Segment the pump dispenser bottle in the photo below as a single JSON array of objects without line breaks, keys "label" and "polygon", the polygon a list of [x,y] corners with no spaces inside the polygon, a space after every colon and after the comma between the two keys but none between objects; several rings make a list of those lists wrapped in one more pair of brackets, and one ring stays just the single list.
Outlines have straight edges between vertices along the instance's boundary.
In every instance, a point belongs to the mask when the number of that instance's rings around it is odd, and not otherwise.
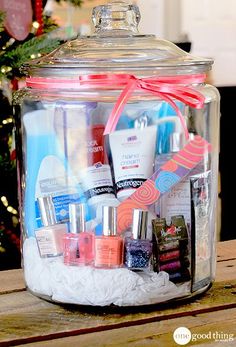
[{"label": "pump dispenser bottle", "polygon": [[52,198],[51,196],[46,196],[44,197],[39,197],[38,200],[39,208],[43,227],[35,230],[35,235],[37,242],[41,258],[54,257],[62,255],[63,251],[63,237],[67,230],[67,224],[57,224],[55,210]]},{"label": "pump dispenser bottle", "polygon": [[116,227],[117,223],[117,211],[116,207],[108,206],[103,206],[103,235],[95,237],[95,267],[102,268],[117,268],[122,266],[123,262],[123,241],[122,237],[118,236]]},{"label": "pump dispenser bottle", "polygon": [[129,269],[134,270],[139,270],[148,269],[150,265],[150,261],[152,253],[152,243],[147,237],[147,229],[148,211],[143,210],[139,209],[134,209],[133,212],[132,238],[127,238],[125,242],[125,264]]},{"label": "pump dispenser bottle", "polygon": [[85,222],[85,205],[81,204],[71,203],[69,206],[70,230],[70,233],[64,235],[64,247],[63,251],[64,259],[64,263],[67,265],[78,265],[76,266],[85,265],[92,265],[94,258],[94,233],[90,231],[86,231]]}]

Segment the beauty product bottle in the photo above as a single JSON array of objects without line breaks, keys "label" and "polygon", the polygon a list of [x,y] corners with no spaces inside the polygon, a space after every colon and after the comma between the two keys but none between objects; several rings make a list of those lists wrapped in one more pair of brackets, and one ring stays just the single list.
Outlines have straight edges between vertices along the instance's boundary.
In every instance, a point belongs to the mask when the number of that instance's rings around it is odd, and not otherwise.
[{"label": "beauty product bottle", "polygon": [[127,238],[125,242],[125,264],[129,269],[136,270],[141,270],[149,268],[150,264],[150,261],[152,253],[152,242],[146,238],[147,236],[147,227],[148,211],[143,210],[139,209],[133,209],[133,215],[132,238]]},{"label": "beauty product bottle", "polygon": [[103,236],[95,236],[95,261],[94,266],[100,268],[117,268],[123,266],[123,241],[122,237],[118,236],[116,227],[117,221],[117,211],[116,207],[108,206],[103,206]]},{"label": "beauty product bottle", "polygon": [[64,263],[67,265],[92,265],[94,258],[94,233],[92,232],[86,231],[85,224],[85,205],[81,204],[71,203],[69,206],[70,228],[70,233],[64,234],[63,243],[63,247]]},{"label": "beauty product bottle", "polygon": [[[166,194],[162,198],[159,204],[156,205],[155,210],[156,214],[166,218],[167,224],[170,224],[172,215],[183,215],[186,223],[190,231],[191,229],[191,193],[190,178],[200,172],[204,172],[209,164],[208,162],[208,158],[206,157],[203,162],[197,165],[181,182],[176,185]],[[168,153],[161,154],[156,158],[155,165],[155,170],[159,169],[163,165],[182,149],[184,147],[185,141],[183,133],[174,132],[170,136],[170,152]],[[193,139],[194,135],[193,133],[190,133],[190,139]]]},{"label": "beauty product bottle", "polygon": [[[156,214],[162,216],[160,217],[166,218],[167,224],[170,224],[172,214],[173,215],[181,214],[185,216],[184,217],[189,227],[191,220],[191,215],[190,194],[190,190],[189,177],[185,177],[182,181],[172,188],[161,200],[160,204],[156,204],[155,210]],[[170,135],[170,152],[161,154],[157,156],[155,163],[155,170],[159,169],[163,165],[169,160],[177,153],[183,148],[185,140],[183,134],[175,132]]]},{"label": "beauty product bottle", "polygon": [[155,170],[159,169],[164,164],[173,157],[173,155],[180,151],[184,146],[185,141],[184,138],[184,133],[174,132],[169,136],[169,143],[170,151],[166,153],[162,153],[158,155],[157,156],[155,162]]},{"label": "beauty product bottle", "polygon": [[141,123],[140,128],[126,129],[113,132],[109,135],[109,141],[112,159],[116,192],[117,197],[119,201],[123,201],[135,192],[153,173],[153,165],[155,154],[157,126],[149,126],[141,128]]},{"label": "beauty product bottle", "polygon": [[[100,203],[107,199],[112,199],[116,200],[115,193],[113,185],[112,175],[110,166],[108,162],[107,154],[105,148],[105,139],[103,135],[105,128],[104,124],[95,124],[87,127],[86,138],[86,145],[84,149],[86,156],[86,164],[84,168],[80,170],[79,176],[80,176],[83,189],[89,205],[93,206],[95,210],[99,207]],[[83,148],[83,144],[81,144],[82,149]]]},{"label": "beauty product bottle", "polygon": [[55,215],[55,210],[52,198],[51,196],[47,196],[38,198],[39,209],[40,211],[43,227],[35,230],[35,235],[37,242],[41,258],[61,256],[63,253],[63,237],[67,230],[67,224],[61,224],[57,223]]},{"label": "beauty product bottle", "polygon": [[212,204],[210,197],[210,193],[212,188],[211,183],[212,179],[210,170],[201,174],[190,177],[191,187],[192,224],[191,237],[192,265],[192,274],[193,278],[192,283],[192,291],[195,291],[210,283],[212,274],[212,246],[214,243],[214,233],[208,224],[211,219],[209,214],[213,213]]}]

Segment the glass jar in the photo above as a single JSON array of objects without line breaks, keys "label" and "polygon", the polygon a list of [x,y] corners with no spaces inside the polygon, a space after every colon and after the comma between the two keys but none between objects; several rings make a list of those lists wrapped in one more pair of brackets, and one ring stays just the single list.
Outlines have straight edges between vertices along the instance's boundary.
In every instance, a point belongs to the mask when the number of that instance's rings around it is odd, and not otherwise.
[{"label": "glass jar", "polygon": [[[123,1],[112,1],[106,5],[95,7],[92,14],[96,32],[92,36],[79,38],[66,43],[50,54],[25,66],[28,76],[26,81],[27,87],[18,93],[15,107],[18,118],[22,142],[22,153],[18,154],[19,162],[21,221],[23,240],[23,259],[25,279],[28,289],[36,295],[58,302],[82,305],[104,305],[132,306],[151,304],[188,297],[201,293],[209,288],[215,276],[215,248],[219,129],[219,95],[217,89],[206,83],[206,74],[211,68],[213,61],[192,56],[171,43],[152,36],[139,34],[137,28],[140,17],[138,8]],[[148,244],[148,266],[127,266],[125,255],[141,264],[139,257],[144,254]],[[133,236],[135,219],[135,230],[142,230],[142,238]],[[145,224],[141,218],[135,218],[138,209],[138,216],[146,216]],[[96,267],[96,263],[109,265]]]}]

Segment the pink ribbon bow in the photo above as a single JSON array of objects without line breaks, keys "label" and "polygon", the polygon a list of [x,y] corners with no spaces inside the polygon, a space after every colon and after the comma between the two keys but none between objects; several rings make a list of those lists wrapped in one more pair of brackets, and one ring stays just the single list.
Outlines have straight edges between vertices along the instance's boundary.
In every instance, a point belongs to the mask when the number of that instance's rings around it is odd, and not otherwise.
[{"label": "pink ribbon bow", "polygon": [[187,127],[183,116],[180,110],[174,101],[176,99],[194,108],[199,109],[203,107],[205,98],[202,94],[195,89],[185,85],[204,83],[206,76],[205,74],[190,75],[168,76],[163,77],[159,76],[144,78],[138,78],[132,75],[126,74],[108,74],[106,75],[94,75],[80,76],[80,85],[83,86],[100,87],[119,86],[124,88],[117,101],[110,115],[105,129],[104,134],[108,134],[114,131],[115,129],[122,111],[134,90],[140,89],[156,95],[167,102],[173,107],[181,122],[187,140],[189,136]]},{"label": "pink ribbon bow", "polygon": [[124,88],[117,100],[106,125],[104,134],[108,134],[114,131],[115,129],[123,109],[134,91],[139,89],[153,94],[170,104],[176,112],[181,122],[187,140],[189,136],[187,127],[183,116],[180,110],[174,100],[178,100],[185,104],[197,109],[201,109],[204,105],[205,97],[193,87],[188,85],[203,83],[207,75],[203,74],[167,76],[158,76],[143,78],[138,78],[133,75],[127,74],[97,74],[95,75],[82,75],[73,79],[59,79],[35,77],[26,78],[26,85],[33,88],[46,89],[56,88],[63,89],[97,88],[102,89],[113,89]]}]

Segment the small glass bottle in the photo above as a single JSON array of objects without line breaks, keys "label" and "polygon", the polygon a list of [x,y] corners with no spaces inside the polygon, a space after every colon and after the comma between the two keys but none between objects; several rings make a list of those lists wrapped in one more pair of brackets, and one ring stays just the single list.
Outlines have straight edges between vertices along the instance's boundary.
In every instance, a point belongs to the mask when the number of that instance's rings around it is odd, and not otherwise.
[{"label": "small glass bottle", "polygon": [[61,256],[63,253],[63,237],[67,230],[67,224],[57,223],[56,218],[55,210],[52,198],[51,196],[47,196],[43,197],[40,197],[37,199],[39,207],[43,227],[35,230],[35,235],[37,242],[41,258]]},{"label": "small glass bottle", "polygon": [[169,143],[170,151],[166,153],[162,153],[157,155],[155,161],[155,171],[157,170],[168,161],[177,153],[184,147],[186,140],[185,142],[184,134],[179,132],[173,132],[169,137]]},{"label": "small glass bottle", "polygon": [[152,243],[147,237],[147,225],[148,211],[143,210],[139,209],[133,209],[132,238],[125,239],[125,264],[129,269],[134,270],[142,270],[150,268],[150,261],[152,254]]},{"label": "small glass bottle", "polygon": [[[189,177],[187,176],[181,180],[181,182],[176,185],[166,194],[162,198],[155,206],[155,211],[156,215],[161,217],[166,218],[168,224],[170,224],[171,217],[172,215],[180,213],[184,215],[189,226],[191,222],[191,201],[190,186]],[[166,153],[159,154],[156,159],[155,164],[155,170],[159,169],[168,161],[172,159],[174,155],[181,151],[185,144],[186,140],[183,133],[177,132],[173,132],[169,137],[169,142],[170,152]]]},{"label": "small glass bottle", "polygon": [[116,207],[108,206],[103,206],[103,235],[95,237],[95,267],[102,268],[117,268],[123,266],[123,238],[117,235],[117,230],[116,226],[117,222],[117,211]]},{"label": "small glass bottle", "polygon": [[85,224],[85,205],[81,204],[71,203],[69,206],[70,230],[70,233],[65,234],[63,239],[64,247],[63,246],[64,263],[67,265],[74,265],[78,266],[83,265],[91,265],[94,260],[94,233],[90,231],[86,231]]}]

